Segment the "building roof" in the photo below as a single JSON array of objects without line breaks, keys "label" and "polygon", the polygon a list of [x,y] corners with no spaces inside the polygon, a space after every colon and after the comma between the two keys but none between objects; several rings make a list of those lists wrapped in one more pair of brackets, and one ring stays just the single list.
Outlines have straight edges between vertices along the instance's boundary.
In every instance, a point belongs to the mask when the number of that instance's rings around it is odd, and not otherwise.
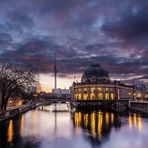
[{"label": "building roof", "polygon": [[84,83],[111,83],[111,82],[108,72],[99,65],[101,64],[91,64],[93,65],[89,65],[91,66],[85,70],[81,79],[81,82]]}]

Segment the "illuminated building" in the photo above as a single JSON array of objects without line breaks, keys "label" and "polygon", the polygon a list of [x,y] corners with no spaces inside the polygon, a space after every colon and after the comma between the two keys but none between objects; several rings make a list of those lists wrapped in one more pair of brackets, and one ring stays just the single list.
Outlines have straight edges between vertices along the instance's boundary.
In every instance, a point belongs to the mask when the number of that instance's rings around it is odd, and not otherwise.
[{"label": "illuminated building", "polygon": [[144,94],[142,91],[134,89],[133,85],[126,85],[117,81],[112,81],[109,75],[109,73],[98,64],[94,64],[84,71],[84,72],[82,76],[81,81],[80,83],[76,83],[74,82],[72,87],[71,88],[71,92],[72,98],[78,101],[93,101],[95,102],[97,100],[107,100],[126,99],[135,99],[139,97],[142,98],[144,98]]}]

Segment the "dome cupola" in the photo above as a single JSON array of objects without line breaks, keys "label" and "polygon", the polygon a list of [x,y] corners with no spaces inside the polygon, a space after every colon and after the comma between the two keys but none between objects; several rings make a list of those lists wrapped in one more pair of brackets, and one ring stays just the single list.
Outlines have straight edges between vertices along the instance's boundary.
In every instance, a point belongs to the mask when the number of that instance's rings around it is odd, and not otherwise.
[{"label": "dome cupola", "polygon": [[111,83],[111,81],[107,71],[102,68],[101,68],[100,64],[92,64],[87,70],[86,68],[86,72],[85,70],[81,79],[81,82],[84,83],[92,83],[96,84],[105,83]]}]

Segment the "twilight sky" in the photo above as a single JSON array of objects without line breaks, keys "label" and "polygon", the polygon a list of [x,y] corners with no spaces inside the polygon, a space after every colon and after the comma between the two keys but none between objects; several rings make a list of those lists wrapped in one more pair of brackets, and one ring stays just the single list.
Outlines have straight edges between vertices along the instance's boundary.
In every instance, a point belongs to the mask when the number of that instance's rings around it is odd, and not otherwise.
[{"label": "twilight sky", "polygon": [[115,76],[121,79],[132,78],[137,78],[148,82],[148,75],[148,0],[0,0],[0,58],[5,58],[10,61],[27,65],[32,65],[40,74],[41,83],[44,90],[50,90],[53,86],[53,78],[52,71],[53,73],[54,56],[56,51],[58,70],[58,87],[66,87],[68,88],[71,84],[75,75],[79,81],[82,73],[91,63],[99,63],[110,72],[110,76],[115,77]]}]

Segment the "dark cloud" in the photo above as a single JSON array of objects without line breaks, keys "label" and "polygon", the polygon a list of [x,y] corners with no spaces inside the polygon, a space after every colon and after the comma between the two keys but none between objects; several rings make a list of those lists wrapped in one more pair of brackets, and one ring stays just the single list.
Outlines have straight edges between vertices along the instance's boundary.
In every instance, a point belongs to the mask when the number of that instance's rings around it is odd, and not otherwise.
[{"label": "dark cloud", "polygon": [[[143,5],[136,6],[135,8],[130,7],[128,11],[123,13],[118,19],[110,19],[104,22],[101,29],[103,32],[112,37],[114,37],[118,39],[122,42],[121,45],[126,47],[144,49],[142,48],[146,48],[147,50],[148,40],[148,13],[147,9],[148,5],[148,2],[143,2]],[[142,2],[141,3],[142,5]]]},{"label": "dark cloud", "polygon": [[80,74],[92,63],[99,63],[112,74],[128,75],[130,74],[142,76],[141,78],[146,78],[148,61],[147,62],[148,52],[148,10],[147,12],[148,2],[143,0],[91,0],[76,0],[72,1],[68,0],[21,0],[13,0],[15,1],[2,0],[0,7],[0,51],[0,57],[4,57],[13,62],[25,65],[32,65],[39,73],[49,73],[53,72],[54,57],[56,52],[59,75],[62,77],[69,75]]},{"label": "dark cloud", "polygon": [[7,33],[0,33],[0,52],[5,51],[3,50],[10,49],[13,45],[13,39],[11,35]]},{"label": "dark cloud", "polygon": [[23,12],[13,11],[14,12],[10,12],[8,15],[8,17],[13,24],[22,25],[20,26],[29,27],[33,27],[34,25],[34,23],[31,17],[30,17]]}]

